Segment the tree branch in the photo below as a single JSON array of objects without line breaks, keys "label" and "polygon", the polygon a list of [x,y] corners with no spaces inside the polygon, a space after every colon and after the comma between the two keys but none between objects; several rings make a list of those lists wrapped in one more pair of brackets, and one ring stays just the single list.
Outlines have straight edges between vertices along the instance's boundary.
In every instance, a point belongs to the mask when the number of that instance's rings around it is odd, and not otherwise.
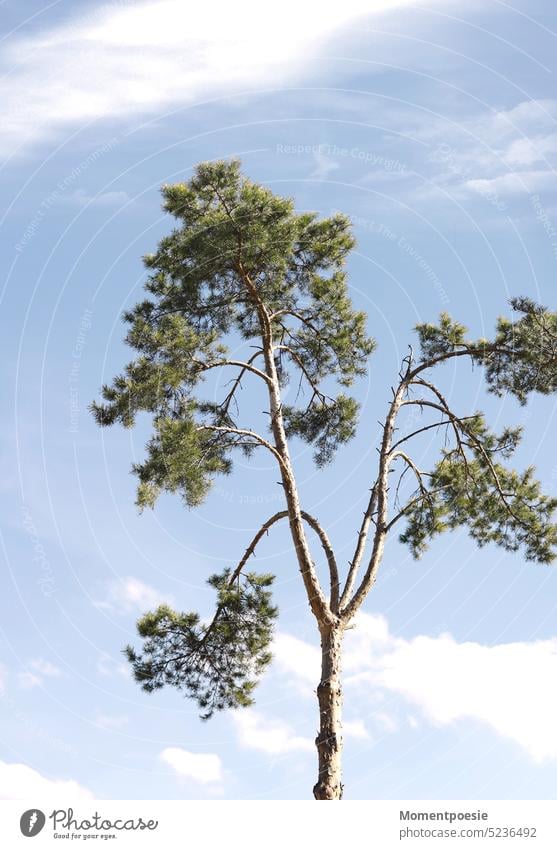
[{"label": "tree branch", "polygon": [[397,416],[403,401],[404,394],[407,390],[407,379],[403,378],[396,391],[393,391],[393,397],[384,426],[380,454],[379,471],[377,481],[377,519],[372,550],[367,570],[356,592],[341,614],[345,622],[350,621],[365,599],[375,580],[377,570],[383,555],[387,530],[388,502],[388,481],[392,441]]},{"label": "tree branch", "polygon": [[303,518],[317,534],[320,540],[321,544],[326,556],[329,569],[330,581],[330,608],[334,614],[338,614],[339,610],[339,574],[336,560],[332,546],[326,533],[317,520],[305,511],[301,510],[301,514]]},{"label": "tree branch", "polygon": [[273,347],[275,351],[283,351],[288,352],[300,369],[314,393],[324,404],[328,396],[322,393],[309,374],[298,354],[291,348],[287,345],[282,344]]},{"label": "tree branch", "polygon": [[[255,359],[263,353],[262,349],[257,351],[247,362],[245,366],[241,368],[240,372],[234,380],[231,389],[219,406],[221,409],[223,415],[227,414],[231,403],[234,398],[235,401],[236,409],[239,410],[237,402],[235,399],[235,394],[237,390],[241,385],[241,381],[246,371],[251,371],[249,367]],[[266,374],[264,378],[268,378]],[[262,371],[261,374],[265,374]]]},{"label": "tree branch", "polygon": [[282,405],[279,381],[273,351],[273,336],[271,319],[254,283],[242,261],[240,240],[238,246],[237,270],[256,308],[259,321],[265,362],[266,373],[269,379],[268,385],[272,432],[275,439],[275,452],[280,465],[283,486],[287,503],[291,532],[305,589],[310,607],[320,625],[335,624],[337,618],[323,593],[313,562],[306,537],[295,478],[292,467],[282,413]]},{"label": "tree branch", "polygon": [[197,427],[197,430],[208,430],[214,432],[229,433],[248,437],[269,450],[275,457],[281,466],[285,463],[280,454],[274,446],[254,431],[227,426],[220,426],[204,424]]},{"label": "tree branch", "polygon": [[388,533],[392,527],[411,510],[413,506],[424,500],[425,496],[431,499],[437,494],[447,489],[449,485],[437,488],[434,490],[428,490],[427,493],[420,493],[420,495],[408,502],[400,512],[390,520],[386,528]]},{"label": "tree branch", "polygon": [[340,603],[341,609],[349,597],[354,585],[362,558],[365,550],[369,528],[373,519],[373,515],[377,498],[377,482],[372,486],[369,502],[363,517],[361,528],[359,533],[355,552],[351,562],[349,571],[344,589],[341,598]]},{"label": "tree branch", "polygon": [[242,368],[242,374],[248,371],[256,375],[269,384],[270,379],[266,373],[258,369],[251,364],[256,357],[263,352],[257,352],[257,354],[253,355],[248,362],[224,359],[220,361],[216,361],[209,363],[205,363],[195,358],[191,361],[200,366],[199,372],[204,372],[219,367],[230,366]]},{"label": "tree branch", "polygon": [[[327,534],[317,519],[305,511],[301,511],[302,517],[318,536],[326,556],[329,569],[331,592],[331,607],[333,611],[338,611],[339,578],[337,565],[333,549]],[[230,577],[229,584],[231,585],[237,580],[248,560],[253,555],[258,544],[262,538],[274,524],[284,518],[288,518],[289,514],[287,510],[276,513],[261,526],[248,547],[238,565]]]},{"label": "tree branch", "polygon": [[[403,437],[395,443],[393,444],[392,449],[393,451],[405,442],[416,436],[434,428],[439,428],[445,426],[451,426],[450,420],[446,421],[440,421],[422,427]],[[475,418],[475,416],[467,416],[460,419],[462,421],[470,420]]]},{"label": "tree branch", "polygon": [[467,429],[463,422],[476,417],[472,416],[460,418],[451,411],[446,400],[441,393],[434,385],[422,380],[413,380],[412,383],[422,385],[429,389],[439,398],[440,404],[422,399],[408,399],[402,402],[406,405],[416,404],[420,406],[427,406],[442,412],[450,418],[455,434],[458,452],[462,458],[467,469],[468,467],[464,444],[460,432],[472,442],[474,447],[481,455],[489,470],[497,492],[509,515],[523,527],[527,528],[526,524],[517,516],[508,500],[508,494],[504,492],[491,458],[479,439]]},{"label": "tree branch", "polygon": [[[423,363],[412,369],[412,354],[405,358],[406,369],[401,369],[400,375],[401,379],[396,391],[393,390],[393,398],[385,424],[380,454],[379,471],[358,538],[355,556],[351,565],[346,585],[341,597],[341,612],[344,620],[350,620],[363,602],[375,580],[377,570],[382,559],[386,536],[393,522],[387,524],[388,508],[388,478],[390,464],[397,454],[393,454],[395,448],[411,436],[405,437],[394,446],[392,440],[397,416],[401,406],[410,404],[433,407],[448,417],[453,427],[458,446],[462,448],[461,438],[455,423],[456,417],[452,414],[441,395],[442,404],[421,400],[408,399],[404,397],[412,383],[421,384],[439,393],[434,386],[417,378],[425,370],[451,358],[467,355],[481,354],[503,350],[500,346],[492,345],[481,347],[467,346],[466,350],[448,352]],[[377,518],[371,557],[364,577],[352,599],[348,601],[349,595],[352,590],[365,546],[375,504],[377,504]],[[423,432],[422,428],[415,433]]]},{"label": "tree branch", "polygon": [[513,354],[512,349],[495,344],[487,344],[483,346],[477,346],[460,343],[466,347],[462,350],[456,350],[447,352],[417,365],[414,369],[408,372],[407,379],[411,381],[425,370],[433,367],[452,358],[465,356],[484,355],[487,353],[502,353]]}]

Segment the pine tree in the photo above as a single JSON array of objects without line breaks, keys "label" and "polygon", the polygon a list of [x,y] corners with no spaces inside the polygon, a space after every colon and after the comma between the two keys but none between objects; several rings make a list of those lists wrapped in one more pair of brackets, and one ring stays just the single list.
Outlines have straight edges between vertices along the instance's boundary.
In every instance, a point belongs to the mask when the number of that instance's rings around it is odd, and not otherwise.
[{"label": "pine tree", "polygon": [[[293,202],[244,177],[236,160],[200,164],[190,182],[163,186],[164,208],[179,224],[144,261],[148,270],[147,297],[124,315],[128,344],[137,353],[121,375],[102,388],[102,402],[91,405],[98,424],[133,427],[139,411],[152,416],[152,431],[144,461],[135,465],[138,508],[153,507],[161,492],[178,493],[189,508],[201,504],[218,474],[230,474],[235,452],[266,451],[276,460],[286,504],[259,529],[237,566],[208,579],[217,596],[214,617],[208,625],[195,613],[179,613],[164,605],[144,615],[137,624],[142,647],[125,649],[136,679],[148,693],[168,684],[196,700],[203,718],[218,710],[252,705],[254,688],[269,662],[277,610],[272,599],[273,576],[245,571],[260,539],[278,522],[287,521],[305,593],[320,635],[323,674],[317,688],[319,706],[318,777],[313,792],[317,800],[341,799],[341,661],[343,636],[374,585],[388,535],[396,532],[417,558],[437,534],[465,525],[479,547],[492,542],[510,551],[522,550],[527,560],[550,563],[557,553],[556,499],[544,495],[531,467],[517,472],[508,462],[519,444],[522,428],[506,427],[499,433],[490,430],[482,412],[457,413],[433,380],[443,364],[458,357],[483,368],[488,393],[514,395],[522,405],[531,393],[553,394],[557,387],[557,315],[523,297],[512,300],[513,318],[499,318],[493,339],[469,339],[467,329],[444,313],[436,323],[417,326],[418,347],[405,356],[388,402],[374,480],[347,574],[342,576],[332,546],[320,522],[301,506],[288,443],[296,437],[312,445],[317,467],[332,461],[335,451],[355,434],[359,403],[348,393],[356,377],[365,375],[375,342],[367,335],[365,314],[354,309],[348,293],[345,262],[354,244],[348,217],[339,214],[321,220],[315,213],[295,213]],[[267,398],[268,430],[260,432],[241,418],[238,394],[244,380],[259,382]],[[426,431],[440,435],[437,461],[429,471],[418,467],[411,450]],[[220,401],[203,398],[203,380],[215,368],[225,372],[227,391]],[[305,403],[283,404],[280,391],[293,378],[306,388]],[[311,551],[316,539],[328,564],[329,587],[322,587]],[[409,408],[417,412],[418,426],[411,432],[399,430],[400,415]],[[240,338],[249,354],[243,360],[230,356],[226,342]],[[408,492],[402,479],[416,482]]]}]

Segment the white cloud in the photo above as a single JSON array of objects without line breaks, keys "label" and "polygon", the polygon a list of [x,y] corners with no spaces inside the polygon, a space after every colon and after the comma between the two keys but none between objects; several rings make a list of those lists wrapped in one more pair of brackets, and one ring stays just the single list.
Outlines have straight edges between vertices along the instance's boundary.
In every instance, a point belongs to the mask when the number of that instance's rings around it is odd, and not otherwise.
[{"label": "white cloud", "polygon": [[398,725],[392,715],[382,711],[374,711],[373,718],[374,722],[386,733],[394,733],[398,729]]},{"label": "white cloud", "polygon": [[339,168],[339,163],[332,157],[319,150],[316,150],[313,155],[315,163],[315,168],[309,175],[310,179],[323,180],[327,179],[330,174]]},{"label": "white cloud", "polygon": [[126,726],[130,718],[124,715],[114,716],[98,713],[94,720],[94,725],[99,728],[109,730],[120,730]]},{"label": "white cloud", "polygon": [[127,614],[134,612],[145,612],[149,609],[154,608],[164,603],[171,603],[171,598],[163,597],[157,590],[134,577],[130,576],[123,578],[115,579],[109,583],[105,600],[97,602],[97,606],[112,613]]},{"label": "white cloud", "polygon": [[[361,614],[356,624],[347,630],[345,638],[345,650],[343,658],[343,670],[346,680],[352,680],[358,677],[363,670],[367,670],[371,651],[391,645],[392,641],[387,620],[380,615]],[[294,676],[298,681],[315,689],[319,680],[321,660],[321,654],[318,647],[288,633],[280,632],[276,635],[273,647],[273,657],[275,665],[280,671]]]},{"label": "white cloud", "polygon": [[118,676],[124,678],[130,678],[130,669],[129,665],[115,660],[107,653],[103,652],[98,656],[96,665],[98,674],[104,677],[113,677]]},{"label": "white cloud", "polygon": [[523,165],[531,165],[541,161],[548,156],[557,152],[557,134],[551,133],[547,135],[538,135],[531,138],[522,138],[514,140],[509,146],[504,156],[505,161],[514,166]]},{"label": "white cloud", "polygon": [[3,104],[3,151],[8,153],[28,138],[41,138],[67,126],[103,118],[112,119],[195,100],[230,90],[263,85],[292,77],[314,56],[327,36],[358,18],[412,5],[418,0],[346,0],[342,3],[300,2],[291,0],[265,5],[252,1],[187,4],[180,0],[160,0],[153,2],[108,5],[89,15],[71,19],[37,35],[13,38],[4,51],[0,94]]},{"label": "white cloud", "polygon": [[289,724],[283,720],[266,718],[254,710],[238,710],[231,715],[237,732],[240,745],[270,754],[276,755],[289,753],[295,751],[302,751],[315,752],[315,746],[311,739],[296,735]]},{"label": "white cloud", "polygon": [[30,667],[45,677],[58,677],[62,675],[62,670],[54,664],[41,658],[31,661]]},{"label": "white cloud", "polygon": [[[449,633],[434,637],[422,635],[409,639],[394,637],[384,616],[361,614],[355,628],[347,633],[344,659],[345,689],[364,696],[369,706],[366,716],[386,732],[394,731],[398,725],[392,711],[376,710],[377,693],[396,693],[421,711],[422,716],[435,725],[451,725],[459,721],[472,720],[483,723],[499,735],[518,744],[536,763],[557,758],[557,725],[554,718],[557,713],[557,638],[542,641],[509,643],[491,646],[473,642],[457,642]],[[278,669],[306,685],[308,695],[310,680],[315,687],[318,649],[285,633],[278,637]]]},{"label": "white cloud", "polygon": [[39,804],[46,802],[72,801],[93,799],[93,794],[74,780],[63,780],[46,778],[37,771],[26,765],[19,763],[7,763],[0,760],[0,800],[32,799]]},{"label": "white cloud", "polygon": [[90,195],[82,189],[78,189],[68,197],[68,202],[76,204],[80,206],[121,206],[129,200],[129,195],[124,191],[110,191],[94,195]]},{"label": "white cloud", "polygon": [[482,195],[492,196],[497,195],[514,195],[523,193],[544,191],[555,187],[557,180],[557,172],[541,170],[539,171],[518,171],[501,175],[491,179],[482,178],[466,181],[466,187],[475,191]]},{"label": "white cloud", "polygon": [[434,638],[421,636],[409,641],[397,640],[393,650],[382,659],[376,681],[389,689],[396,691],[421,708],[424,714],[435,724],[446,725],[462,719],[473,719],[486,724],[500,735],[517,743],[537,762],[557,758],[557,728],[555,722],[557,707],[557,690],[554,683],[557,675],[557,640],[487,646],[471,642],[457,643],[449,634]]},{"label": "white cloud", "polygon": [[365,724],[362,720],[358,719],[357,720],[343,721],[342,726],[343,732],[343,736],[361,740],[370,738],[370,734]]},{"label": "white cloud", "polygon": [[504,196],[514,196],[530,192],[552,191],[556,189],[557,151],[557,100],[526,100],[509,109],[497,111],[488,110],[463,117],[458,115],[453,122],[443,119],[428,122],[414,129],[415,134],[431,144],[431,161],[437,164],[440,172],[436,177],[436,182],[458,197],[480,194],[492,199]]},{"label": "white cloud", "polygon": [[493,122],[495,130],[505,127],[513,127],[524,131],[529,132],[533,126],[550,122],[557,117],[557,100],[547,98],[545,99],[534,99],[520,102],[515,106],[506,110],[500,110],[494,114]]},{"label": "white cloud", "polygon": [[46,678],[60,677],[62,674],[62,670],[50,662],[40,658],[32,661],[28,664],[28,668],[18,673],[17,680],[20,686],[25,689],[29,689],[43,684]]},{"label": "white cloud", "polygon": [[29,671],[25,671],[17,674],[17,678],[19,686],[24,689],[30,689],[34,687],[39,686],[43,683],[41,678],[37,675]]},{"label": "white cloud", "polygon": [[221,782],[223,773],[221,760],[218,755],[211,753],[192,753],[177,747],[168,747],[161,752],[160,759],[171,767],[179,776],[187,778],[204,785]]},{"label": "white cloud", "polygon": [[273,646],[273,654],[274,662],[279,671],[292,674],[297,682],[303,685],[306,692],[308,687],[315,687],[319,681],[320,659],[320,652],[318,648],[290,634],[280,632],[276,636]]}]

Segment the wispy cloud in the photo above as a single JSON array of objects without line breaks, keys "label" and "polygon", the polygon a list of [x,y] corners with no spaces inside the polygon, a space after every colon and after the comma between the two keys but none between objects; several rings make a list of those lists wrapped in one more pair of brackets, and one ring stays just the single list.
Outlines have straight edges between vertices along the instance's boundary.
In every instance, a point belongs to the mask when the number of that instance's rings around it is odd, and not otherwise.
[{"label": "wispy cloud", "polygon": [[550,170],[543,170],[535,171],[525,170],[505,174],[492,178],[480,178],[466,181],[464,185],[467,188],[486,196],[503,195],[513,195],[527,193],[534,193],[553,190],[557,187],[557,173]]},{"label": "wispy cloud", "polygon": [[19,686],[25,689],[30,689],[43,684],[46,678],[56,678],[62,676],[62,670],[58,667],[50,662],[39,658],[30,662],[25,670],[23,670],[17,674],[17,679]]},{"label": "wispy cloud", "polygon": [[121,206],[129,200],[129,195],[124,191],[111,191],[92,195],[81,189],[80,188],[67,197],[68,202],[81,206]]},{"label": "wispy cloud", "polygon": [[104,730],[115,730],[115,731],[123,729],[129,723],[129,717],[124,715],[109,715],[101,713],[98,713],[93,721],[95,726]]},{"label": "wispy cloud", "polygon": [[102,652],[97,659],[96,668],[99,675],[106,678],[111,678],[116,676],[124,678],[130,678],[130,669],[129,665],[115,659],[105,652]]},{"label": "wispy cloud", "polygon": [[43,682],[41,678],[37,675],[27,670],[19,673],[18,672],[17,679],[19,686],[23,689],[31,689],[37,686],[40,686]]},{"label": "wispy cloud", "polygon": [[249,0],[233,4],[221,0],[215,3],[185,4],[180,0],[161,0],[154,2],[106,5],[95,13],[69,20],[37,35],[13,39],[2,54],[3,81],[0,86],[3,109],[2,153],[10,153],[21,144],[46,137],[69,126],[104,118],[115,119],[223,93],[233,88],[240,90],[294,77],[316,56],[325,38],[362,16],[368,16],[415,4],[417,0],[346,0],[342,3],[320,4],[318,13],[313,5],[289,0],[265,6]]},{"label": "wispy cloud", "polygon": [[324,180],[332,173],[339,168],[339,164],[333,157],[326,155],[322,150],[316,150],[313,155],[314,159],[315,167],[313,171],[309,174],[310,179]]},{"label": "wispy cloud", "polygon": [[132,576],[128,576],[110,581],[107,588],[106,596],[103,600],[96,602],[97,606],[110,612],[124,615],[134,612],[144,612],[149,609],[156,607],[163,603],[171,603],[171,597],[165,597],[157,590],[151,586]]},{"label": "wispy cloud", "polygon": [[510,109],[496,111],[488,110],[452,120],[440,119],[429,121],[420,128],[414,128],[414,132],[431,145],[430,160],[436,172],[435,182],[445,190],[461,198],[479,193],[491,200],[535,192],[548,192],[557,189],[557,99],[523,101]]}]

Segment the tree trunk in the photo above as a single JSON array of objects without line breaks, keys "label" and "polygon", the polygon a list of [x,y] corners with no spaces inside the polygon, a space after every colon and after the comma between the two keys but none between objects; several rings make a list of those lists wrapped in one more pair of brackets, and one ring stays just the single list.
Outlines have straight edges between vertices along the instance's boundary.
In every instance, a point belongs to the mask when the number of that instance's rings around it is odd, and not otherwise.
[{"label": "tree trunk", "polygon": [[315,741],[318,753],[318,780],[313,789],[315,800],[338,800],[342,798],[343,786],[341,782],[341,763],[342,747],[341,724],[342,693],[341,684],[341,658],[343,629],[337,626],[332,628],[323,628],[321,636],[322,660],[322,669],[321,680],[317,688],[320,716],[320,729]]}]

